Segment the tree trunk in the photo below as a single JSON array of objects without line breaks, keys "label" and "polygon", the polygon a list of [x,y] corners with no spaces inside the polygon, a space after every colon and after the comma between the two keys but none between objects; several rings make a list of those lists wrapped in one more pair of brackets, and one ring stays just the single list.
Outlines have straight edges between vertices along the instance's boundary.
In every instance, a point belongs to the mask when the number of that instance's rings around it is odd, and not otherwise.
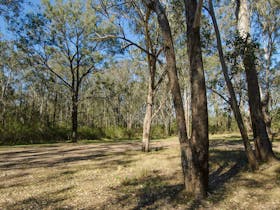
[{"label": "tree trunk", "polygon": [[143,125],[143,130],[142,147],[142,151],[145,152],[149,152],[150,136],[151,127],[152,119],[153,99],[154,95],[154,94],[152,82],[152,78],[150,78],[148,90],[147,100],[146,105],[146,111],[144,120]]},{"label": "tree trunk", "polygon": [[271,98],[270,89],[270,81],[269,77],[270,71],[271,61],[273,50],[273,44],[272,35],[273,34],[269,33],[269,40],[266,48],[265,49],[266,68],[265,69],[265,91],[264,91],[265,93],[261,103],[262,103],[262,111],[265,123],[266,123],[267,131],[272,141],[273,141],[274,136],[271,127],[271,123],[272,119],[269,112],[269,106]]},{"label": "tree trunk", "polygon": [[78,132],[77,134],[78,126],[78,95],[77,91],[73,91],[72,94],[72,142],[75,143],[78,141]]},{"label": "tree trunk", "polygon": [[[149,79],[148,92],[146,104],[146,111],[144,120],[143,125],[143,132],[142,147],[142,151],[147,152],[149,152],[151,126],[152,122],[152,118],[153,106],[155,90],[155,83],[156,63],[156,58],[152,56],[148,53],[147,55],[147,59],[149,74]],[[144,20],[145,26],[145,38],[146,48],[148,52],[152,52],[155,57],[157,55],[156,54],[153,49],[153,46],[149,32],[149,20],[151,12],[151,11],[152,10],[148,9],[145,16],[145,22]]]},{"label": "tree trunk", "polygon": [[186,86],[184,93],[184,102],[185,114],[186,126],[187,132],[189,136],[187,137],[189,138],[191,133],[190,130],[191,123],[190,116],[190,106],[191,102],[190,97],[188,93],[188,89]]},{"label": "tree trunk", "polygon": [[230,96],[230,105],[233,111],[243,142],[245,149],[246,154],[250,168],[253,170],[257,169],[258,165],[257,161],[254,154],[248,137],[247,130],[244,124],[240,109],[239,109],[236,97],[235,91],[229,76],[228,71],[224,57],[222,46],[222,44],[219,30],[215,15],[214,9],[213,7],[212,0],[209,0],[209,10],[213,23],[215,31],[217,42],[217,48],[218,48],[220,63],[221,61],[222,70]]},{"label": "tree trunk", "polygon": [[[6,107],[4,102],[3,101],[1,112],[1,122],[2,128],[5,128],[6,122],[5,124],[6,120],[6,116],[5,118],[6,112]],[[1,103],[0,106],[1,108]]]},{"label": "tree trunk", "polygon": [[272,141],[273,139],[273,133],[271,128],[271,124],[272,120],[270,115],[269,112],[269,104],[270,96],[269,92],[267,92],[264,98],[261,103],[262,103],[262,112],[264,119],[266,125],[267,131],[271,139]]},{"label": "tree trunk", "polygon": [[272,150],[272,146],[267,133],[265,121],[264,121],[261,108],[261,103],[260,92],[255,62],[255,57],[254,48],[250,42],[250,36],[249,25],[250,27],[249,14],[247,0],[238,0],[237,10],[238,20],[238,29],[239,35],[242,39],[244,43],[243,62],[245,69],[247,85],[248,90],[249,106],[254,136],[256,148],[260,155],[261,160],[266,162],[267,161],[274,160],[275,156]]},{"label": "tree trunk", "polygon": [[[179,133],[179,138],[181,153],[181,161],[185,187],[188,191],[190,184],[191,186],[192,177],[191,173],[188,172],[195,168],[193,162],[194,157],[192,154],[191,145],[187,138],[186,124],[185,121],[184,109],[181,94],[177,72],[176,63],[175,53],[171,31],[167,17],[165,13],[164,9],[158,0],[144,0],[147,6],[156,13],[159,25],[161,30],[161,34],[163,39],[164,51],[166,59],[170,90],[171,90],[172,97],[176,115],[176,119]],[[196,191],[189,192],[195,195],[200,195],[200,193]]]},{"label": "tree trunk", "polygon": [[188,182],[187,191],[194,192],[196,196],[201,197],[205,197],[208,189],[208,182],[209,168],[208,159],[209,155],[208,152],[209,148],[208,125],[208,116],[207,105],[206,90],[204,72],[202,58],[201,46],[200,37],[200,25],[198,21],[200,15],[195,11],[200,11],[196,0],[185,0],[185,6],[187,29],[187,44],[190,67],[191,89],[191,103],[192,125],[191,143],[193,146],[193,154],[192,158],[193,163],[192,168],[190,168],[189,180]]},{"label": "tree trunk", "polygon": [[244,63],[248,88],[248,93],[250,113],[252,122],[254,136],[259,153],[262,161],[268,161],[276,158],[272,150],[272,146],[266,129],[266,124],[263,118],[262,111],[258,81],[256,69],[255,68],[254,59],[250,58],[254,55],[251,54],[254,52],[249,52],[247,51],[243,61]]},{"label": "tree trunk", "polygon": [[53,116],[52,126],[55,127],[56,123],[57,108],[58,95],[56,91],[55,93],[54,105]]},{"label": "tree trunk", "polygon": [[227,116],[227,131],[230,132],[232,131],[232,127],[231,129],[232,125],[232,121],[231,110],[229,107],[227,110],[228,111]]}]

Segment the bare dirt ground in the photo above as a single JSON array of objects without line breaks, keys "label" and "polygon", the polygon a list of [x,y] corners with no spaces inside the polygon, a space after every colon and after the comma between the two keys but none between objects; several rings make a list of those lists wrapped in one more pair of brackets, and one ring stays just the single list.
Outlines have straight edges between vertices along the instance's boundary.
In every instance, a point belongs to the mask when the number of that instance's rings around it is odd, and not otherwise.
[{"label": "bare dirt ground", "polygon": [[[253,173],[247,170],[242,143],[236,135],[223,135],[221,136],[213,136],[210,145],[210,189],[208,198],[201,201],[194,200],[183,191],[178,142],[177,138],[156,141],[152,142],[152,152],[145,154],[140,151],[140,143],[135,141],[114,143],[68,144],[38,145],[32,146],[0,147],[0,209],[220,209],[280,209],[280,163],[274,163],[270,165],[262,165],[259,171]],[[280,153],[280,141],[274,141],[274,150]]]}]

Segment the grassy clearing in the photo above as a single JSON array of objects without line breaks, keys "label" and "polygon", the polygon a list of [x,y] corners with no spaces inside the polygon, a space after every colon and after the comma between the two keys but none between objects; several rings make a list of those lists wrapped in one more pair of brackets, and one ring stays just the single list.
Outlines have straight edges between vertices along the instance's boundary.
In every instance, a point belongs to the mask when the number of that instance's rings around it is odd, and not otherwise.
[{"label": "grassy clearing", "polygon": [[[279,209],[280,203],[280,163],[276,163],[270,166],[264,166],[255,174],[247,170],[242,144],[238,136],[234,134],[212,136],[210,144],[210,188],[209,197],[202,201],[195,201],[184,193],[183,189],[178,146],[176,138],[172,138],[153,142],[153,151],[147,154],[140,153],[140,143],[135,141],[128,141],[117,143],[93,143],[85,142],[78,144],[60,144],[17,147],[1,147],[0,152],[0,209],[141,209]],[[280,152],[280,142],[274,141],[274,150]]]}]

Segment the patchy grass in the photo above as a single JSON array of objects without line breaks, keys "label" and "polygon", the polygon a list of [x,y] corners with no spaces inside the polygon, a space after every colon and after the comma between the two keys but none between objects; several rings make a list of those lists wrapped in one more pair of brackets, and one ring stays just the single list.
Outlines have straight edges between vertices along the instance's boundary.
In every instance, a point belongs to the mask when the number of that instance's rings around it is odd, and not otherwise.
[{"label": "patchy grass", "polygon": [[[140,150],[141,144],[135,141],[96,143],[83,142],[76,144],[59,144],[16,147],[1,147],[0,152],[0,209],[220,209],[279,209],[280,203],[280,162],[272,165],[263,165],[259,171],[254,173],[247,170],[243,147],[238,134],[228,134],[226,135],[216,135],[211,138],[210,147],[210,189],[208,198],[201,201],[195,201],[185,193],[182,181],[178,143],[176,138],[153,141],[152,145],[153,151],[144,155]],[[280,141],[273,141],[275,151],[280,152]]]}]

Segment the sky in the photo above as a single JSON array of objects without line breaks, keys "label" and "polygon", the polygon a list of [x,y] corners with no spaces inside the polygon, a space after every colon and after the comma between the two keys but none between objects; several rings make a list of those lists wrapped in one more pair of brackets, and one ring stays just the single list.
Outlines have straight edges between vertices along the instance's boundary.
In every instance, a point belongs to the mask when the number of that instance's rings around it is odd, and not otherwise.
[{"label": "sky", "polygon": [[[12,34],[7,30],[7,25],[6,21],[4,21],[3,17],[0,16],[0,31],[2,35],[1,39],[8,39],[8,40],[13,38]],[[27,13],[33,11],[34,11],[34,7],[36,10],[36,4],[38,7],[41,3],[41,0],[29,0],[29,2],[33,5],[35,5],[35,7],[30,5],[26,3],[23,6],[23,10]],[[125,31],[127,35],[128,38],[133,40],[134,38],[134,41],[136,37],[133,35],[132,34],[129,29],[127,24],[124,24]],[[275,60],[274,63],[280,62],[280,53],[276,53],[274,56]],[[259,40],[261,46],[265,43],[261,41],[263,40]],[[49,0],[52,2],[53,2],[53,0]]]}]

